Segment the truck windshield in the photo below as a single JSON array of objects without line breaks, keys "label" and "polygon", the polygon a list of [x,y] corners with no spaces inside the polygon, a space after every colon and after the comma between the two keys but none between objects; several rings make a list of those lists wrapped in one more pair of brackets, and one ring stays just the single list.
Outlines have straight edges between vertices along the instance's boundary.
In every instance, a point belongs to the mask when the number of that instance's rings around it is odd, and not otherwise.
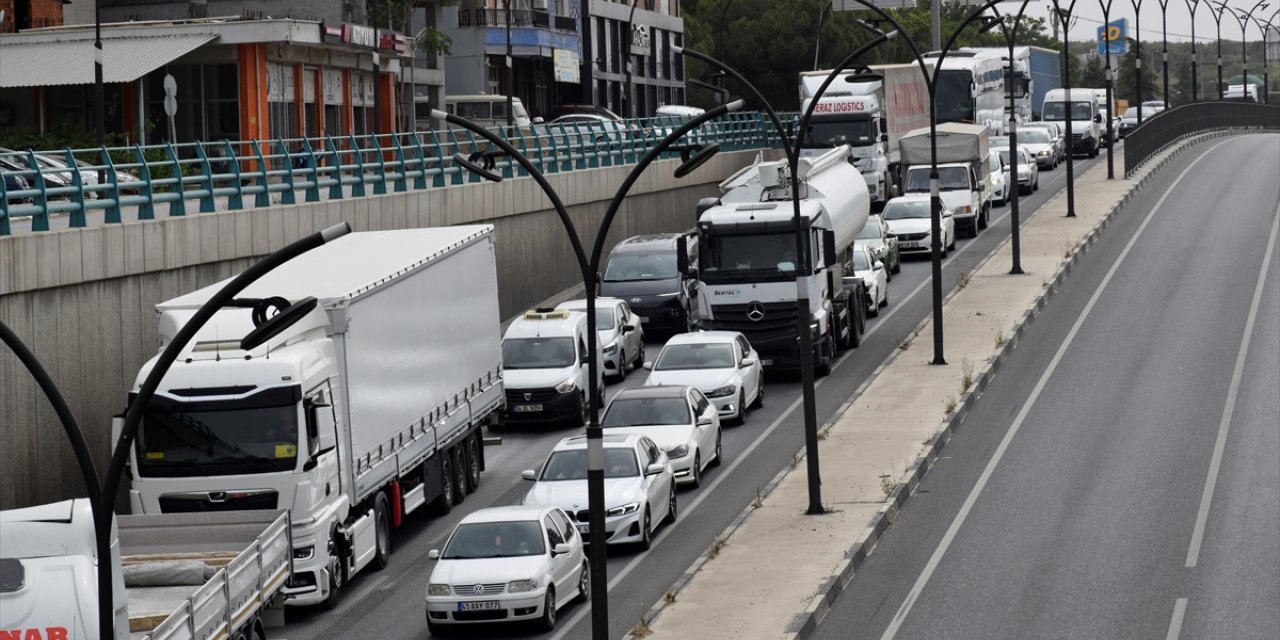
[{"label": "truck windshield", "polygon": [[[1066,118],[1066,102],[1045,102],[1043,110],[1042,119],[1064,121]],[[1092,105],[1088,102],[1071,102],[1071,117],[1073,121],[1089,121],[1092,117]]]},{"label": "truck windshield", "polygon": [[[941,191],[956,190],[969,190],[968,171],[962,167],[940,167],[939,172],[940,186]],[[929,176],[929,169],[925,167],[911,169],[908,174],[907,191],[911,193],[930,193]]]},{"label": "truck windshield", "polygon": [[610,256],[602,279],[607,282],[662,280],[677,278],[677,263],[675,251],[665,252],[616,254]]},{"label": "truck windshield", "polygon": [[937,118],[939,122],[974,122],[974,112],[972,91],[973,83],[972,71],[964,70],[941,70],[939,74],[936,92],[937,98]]},{"label": "truck windshield", "polygon": [[797,264],[795,256],[795,237],[790,233],[710,235],[702,238],[700,263],[703,267],[703,279],[709,282],[737,277],[767,280],[771,278],[782,280],[794,278]]},{"label": "truck windshield", "polygon": [[152,404],[144,417],[137,443],[139,475],[155,477],[206,476],[249,474],[289,471],[295,468],[299,441],[298,394],[289,388],[265,391],[249,398],[229,401],[165,402]]},{"label": "truck windshield", "polygon": [[876,129],[872,120],[868,118],[841,120],[825,119],[814,119],[810,121],[806,134],[802,142],[802,146],[808,148],[828,148],[846,144],[857,147],[874,144],[876,140]]},{"label": "truck windshield", "polygon": [[556,337],[554,338],[515,338],[504,340],[502,345],[503,369],[538,369],[561,368],[573,365],[576,359],[572,337]]}]

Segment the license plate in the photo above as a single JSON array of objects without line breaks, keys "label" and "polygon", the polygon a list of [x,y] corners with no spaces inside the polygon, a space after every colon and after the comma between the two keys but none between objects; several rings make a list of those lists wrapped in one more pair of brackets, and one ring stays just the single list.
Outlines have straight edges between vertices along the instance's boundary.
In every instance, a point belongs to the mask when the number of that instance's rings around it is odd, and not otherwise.
[{"label": "license plate", "polygon": [[919,244],[916,242],[900,242],[899,244],[900,248],[916,248]]},{"label": "license plate", "polygon": [[539,412],[543,411],[543,404],[517,404],[512,407],[512,411],[515,413],[522,413]]},{"label": "license plate", "polygon": [[479,601],[477,602],[459,602],[457,611],[471,611],[494,610],[501,609],[499,601]]},{"label": "license plate", "polygon": [[770,359],[761,359],[760,362],[762,366],[772,366],[774,360]]}]

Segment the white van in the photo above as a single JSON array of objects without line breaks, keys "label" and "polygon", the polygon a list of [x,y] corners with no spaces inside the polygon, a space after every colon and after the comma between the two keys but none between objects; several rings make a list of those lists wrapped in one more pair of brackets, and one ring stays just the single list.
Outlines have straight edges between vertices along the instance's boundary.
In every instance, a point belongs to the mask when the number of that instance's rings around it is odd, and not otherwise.
[{"label": "white van", "polygon": [[[475,94],[473,95],[462,95],[446,96],[446,111],[472,121],[484,127],[491,128],[508,125],[507,104],[508,97],[504,95]],[[527,128],[533,123],[520,99],[512,97],[513,122],[516,127]]]},{"label": "white van", "polygon": [[[1047,92],[1044,99],[1042,111],[1042,120],[1065,123],[1069,107],[1071,115],[1071,139],[1067,144],[1069,153],[1091,157],[1097,157],[1101,141],[1101,126],[1103,117],[1095,99],[1096,89],[1081,88],[1083,89],[1053,89]],[[1067,130],[1064,123],[1063,130]]]},{"label": "white van", "polygon": [[[506,390],[506,405],[502,422],[530,422],[566,424],[570,426],[583,426],[586,421],[590,388],[587,351],[588,326],[586,312],[539,308],[527,312],[512,322],[504,335],[502,345],[504,386]],[[603,380],[604,366],[599,366],[594,383],[603,396]],[[596,359],[603,364],[603,352],[597,341]]]}]

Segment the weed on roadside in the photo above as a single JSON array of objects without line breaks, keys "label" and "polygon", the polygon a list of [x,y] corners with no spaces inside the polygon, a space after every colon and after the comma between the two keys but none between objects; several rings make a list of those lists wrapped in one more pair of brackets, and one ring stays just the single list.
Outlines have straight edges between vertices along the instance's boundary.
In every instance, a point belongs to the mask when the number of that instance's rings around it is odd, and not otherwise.
[{"label": "weed on roadside", "polygon": [[957,405],[957,401],[955,397],[949,394],[946,399],[946,403],[944,409],[945,414],[948,415],[952,414],[956,409]]},{"label": "weed on roadside", "polygon": [[960,390],[961,394],[968,392],[972,387],[974,382],[973,373],[973,364],[967,358],[963,358],[961,363],[962,369],[962,375],[960,383]]},{"label": "weed on roadside", "polygon": [[890,496],[896,484],[891,480],[891,476],[887,474],[879,476],[881,487],[883,493],[886,498]]},{"label": "weed on roadside", "polygon": [[1002,330],[998,330],[995,339],[995,347],[998,349],[1003,347],[1005,343],[1005,338]]}]

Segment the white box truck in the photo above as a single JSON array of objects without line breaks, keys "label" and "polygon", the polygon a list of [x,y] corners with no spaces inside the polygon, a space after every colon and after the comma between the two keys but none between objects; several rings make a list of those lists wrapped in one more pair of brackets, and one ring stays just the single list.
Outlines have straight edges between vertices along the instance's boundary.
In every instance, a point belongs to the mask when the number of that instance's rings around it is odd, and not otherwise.
[{"label": "white box truck", "polygon": [[[937,127],[937,155],[940,197],[944,205],[952,212],[957,232],[964,228],[972,238],[988,226],[991,200],[990,162],[988,128],[981,125],[950,123],[939,123]],[[932,155],[929,128],[924,128],[901,137],[900,144],[903,163],[907,173],[905,190],[909,193],[931,193],[930,176]]]},{"label": "white box truck", "polygon": [[[117,516],[113,529],[112,564],[115,640],[180,640],[208,638],[265,638],[268,622],[282,623],[281,591],[290,575],[291,555],[289,513],[280,511],[243,511],[239,512]],[[0,512],[0,638],[20,640],[98,640],[97,563],[94,524],[88,500],[78,499]]]},{"label": "white box truck", "polygon": [[[445,512],[478,485],[484,464],[482,429],[504,405],[493,227],[485,225],[351,234],[292,260],[247,287],[234,304],[219,311],[182,352],[149,404],[130,458],[132,511],[145,514],[252,509],[289,509],[292,517],[294,575],[286,590],[289,605],[336,604],[343,584],[364,567],[384,568],[391,550],[391,533],[406,515],[430,503]],[[268,342],[247,352],[239,341],[272,311],[314,297],[317,306]],[[159,334],[166,343],[223,284],[219,283],[159,304]],[[139,385],[152,369],[154,359],[137,374]]]},{"label": "white box truck", "polygon": [[[881,204],[899,194],[899,162],[898,139],[906,133],[929,124],[928,89],[925,78],[917,64],[895,64],[856,69],[840,73],[817,101],[807,132],[803,132],[800,140],[802,157],[816,157],[836,146],[847,144],[851,149],[850,160],[864,178],[872,203]],[[805,110],[831,70],[804,72],[800,74],[801,113]]]},{"label": "white box truck", "polygon": [[[813,362],[818,374],[828,373],[840,349],[858,346],[865,319],[866,289],[861,280],[852,276],[852,247],[869,214],[870,201],[865,182],[847,161],[848,147],[842,144],[819,156],[799,159],[800,217],[809,240],[807,254],[797,257],[790,173],[786,161],[757,162],[741,170],[720,184],[721,197],[701,200],[697,225],[700,329],[743,332],[766,366],[795,369],[800,363],[798,332],[804,326],[811,332],[814,347]],[[797,299],[797,269],[806,274],[800,283],[807,288],[810,305],[801,319]]]}]

